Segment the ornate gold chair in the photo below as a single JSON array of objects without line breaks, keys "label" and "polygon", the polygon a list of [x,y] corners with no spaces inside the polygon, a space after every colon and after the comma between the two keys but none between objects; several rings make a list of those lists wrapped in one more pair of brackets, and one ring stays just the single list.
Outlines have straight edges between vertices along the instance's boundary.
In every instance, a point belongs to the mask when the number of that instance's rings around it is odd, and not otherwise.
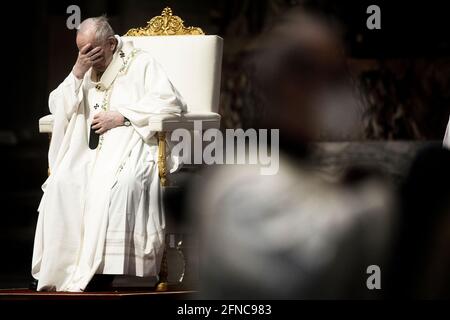
[{"label": "ornate gold chair", "polygon": [[[159,115],[151,119],[149,124],[152,130],[157,132],[159,151],[158,164],[161,186],[168,186],[168,173],[166,168],[167,148],[167,138],[170,132],[178,128],[184,128],[191,131],[194,129],[194,121],[201,121],[203,130],[220,127],[220,116],[217,112],[219,100],[223,43],[223,39],[215,35],[205,35],[201,28],[193,27],[185,27],[183,21],[180,17],[173,15],[172,10],[168,7],[163,10],[161,15],[151,19],[145,27],[130,29],[124,37],[124,41],[132,41],[135,47],[148,51],[162,65],[171,81],[186,101],[188,111],[180,117],[171,115]],[[51,139],[53,123],[53,115],[46,115],[39,120],[39,129],[41,133],[48,133]],[[159,283],[156,290],[167,290],[167,259],[163,258]]]}]

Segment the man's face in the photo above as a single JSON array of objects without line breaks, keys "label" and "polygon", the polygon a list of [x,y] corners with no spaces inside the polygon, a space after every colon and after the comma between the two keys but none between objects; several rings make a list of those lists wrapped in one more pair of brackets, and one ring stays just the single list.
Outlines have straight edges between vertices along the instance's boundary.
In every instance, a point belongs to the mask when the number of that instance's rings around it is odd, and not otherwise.
[{"label": "man's face", "polygon": [[108,66],[111,61],[117,44],[117,40],[112,36],[102,42],[97,41],[95,38],[95,34],[96,33],[92,32],[88,33],[79,33],[76,38],[76,42],[79,52],[85,45],[90,44],[90,51],[100,46],[101,50],[101,59],[96,63],[92,66],[95,71],[100,72],[104,72]]}]

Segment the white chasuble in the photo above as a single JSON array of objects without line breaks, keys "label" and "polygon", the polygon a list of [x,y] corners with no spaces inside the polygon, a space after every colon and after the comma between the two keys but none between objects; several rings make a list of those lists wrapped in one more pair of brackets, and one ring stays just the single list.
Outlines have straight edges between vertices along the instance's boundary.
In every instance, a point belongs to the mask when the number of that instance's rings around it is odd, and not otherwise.
[{"label": "white chasuble", "polygon": [[[152,115],[164,113],[180,114],[187,109],[181,96],[169,81],[161,66],[147,53],[133,48],[131,43],[124,43],[116,36],[120,42],[111,62],[98,83],[93,81],[90,69],[81,81],[71,73],[49,96],[49,108],[54,117],[54,126],[49,152],[49,166],[51,174],[42,186],[44,193],[38,209],[39,214],[35,237],[32,267],[32,274],[38,281],[38,291],[48,290],[80,292],[84,290],[95,273],[141,276],[154,276],[158,275],[164,244],[164,216],[162,211],[161,196],[157,166],[157,141],[147,124]],[[131,126],[122,126],[109,130],[101,136],[98,147],[93,150],[89,148],[90,125],[95,114],[103,111],[117,111],[130,120]],[[168,156],[168,166],[171,172],[177,169],[179,161],[173,156]]]},{"label": "white chasuble", "polygon": [[449,149],[450,149],[450,117],[449,115],[449,120],[446,131],[443,142],[443,146]]}]

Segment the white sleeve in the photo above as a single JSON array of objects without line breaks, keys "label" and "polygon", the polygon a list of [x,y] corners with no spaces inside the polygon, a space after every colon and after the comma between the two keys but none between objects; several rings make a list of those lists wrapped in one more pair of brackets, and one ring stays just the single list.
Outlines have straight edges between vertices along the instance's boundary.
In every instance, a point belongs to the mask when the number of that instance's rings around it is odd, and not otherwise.
[{"label": "white sleeve", "polygon": [[78,78],[71,72],[60,85],[54,90],[50,93],[49,98],[49,108],[51,113],[55,115],[59,108],[63,108],[67,119],[70,119],[71,116],[75,111],[81,101],[82,98],[79,93],[81,85],[83,80]]},{"label": "white sleeve", "polygon": [[50,170],[53,170],[61,146],[64,138],[67,127],[71,118],[77,111],[78,107],[82,101],[83,97],[83,90],[80,90],[83,81],[75,77],[72,72],[66,77],[66,78],[55,90],[50,93],[49,100],[49,106],[50,112],[54,115],[54,119],[52,133],[48,156]]}]

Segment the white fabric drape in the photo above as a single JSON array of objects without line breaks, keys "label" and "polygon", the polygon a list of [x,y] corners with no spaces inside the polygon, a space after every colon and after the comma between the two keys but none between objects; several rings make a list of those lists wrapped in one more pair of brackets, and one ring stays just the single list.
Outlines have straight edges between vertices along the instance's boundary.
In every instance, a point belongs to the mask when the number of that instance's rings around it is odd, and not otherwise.
[{"label": "white fabric drape", "polygon": [[443,142],[443,146],[449,149],[450,149],[450,117],[449,115],[449,120],[446,131]]}]

